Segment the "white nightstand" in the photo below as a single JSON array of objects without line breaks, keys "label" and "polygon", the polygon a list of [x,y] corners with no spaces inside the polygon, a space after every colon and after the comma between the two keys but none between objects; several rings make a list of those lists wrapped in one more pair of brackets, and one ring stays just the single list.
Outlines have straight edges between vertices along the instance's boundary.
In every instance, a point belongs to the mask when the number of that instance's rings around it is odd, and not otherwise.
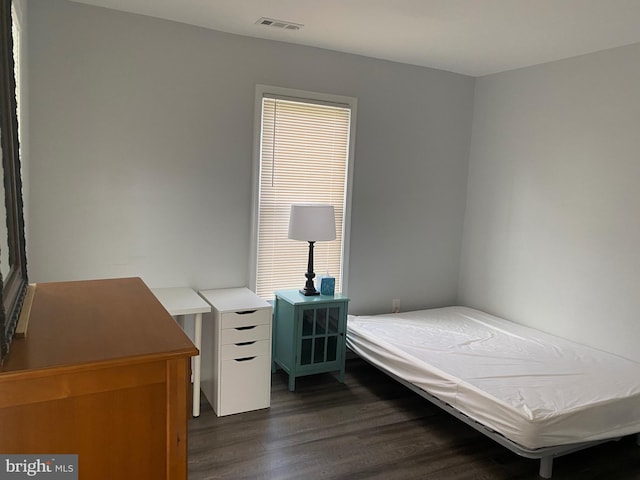
[{"label": "white nightstand", "polygon": [[194,343],[200,352],[199,355],[192,357],[193,383],[193,408],[192,415],[197,418],[200,414],[200,396],[201,374],[201,363],[202,349],[201,345],[202,319],[202,313],[206,313],[211,311],[211,306],[205,301],[193,290],[187,287],[179,287],[175,288],[155,288],[151,290],[170,315],[177,317],[191,314],[195,315],[195,324]]},{"label": "white nightstand", "polygon": [[245,287],[222,289],[199,291],[200,295],[212,306],[213,322],[206,322],[203,328],[202,390],[218,416],[227,415],[270,407],[271,371],[271,337],[272,309],[270,304]]}]

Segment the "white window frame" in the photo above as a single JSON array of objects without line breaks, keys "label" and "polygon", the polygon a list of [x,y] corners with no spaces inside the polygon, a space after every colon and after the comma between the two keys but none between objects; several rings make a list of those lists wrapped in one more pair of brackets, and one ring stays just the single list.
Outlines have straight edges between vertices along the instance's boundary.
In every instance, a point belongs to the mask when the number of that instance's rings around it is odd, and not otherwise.
[{"label": "white window frame", "polygon": [[[262,100],[265,95],[273,97],[288,99],[297,99],[301,101],[330,103],[348,105],[351,111],[350,120],[350,128],[346,180],[345,206],[342,243],[343,247],[341,267],[342,295],[348,295],[348,282],[350,239],[352,189],[353,181],[353,169],[355,149],[355,141],[357,109],[357,98],[351,97],[257,84],[255,91],[253,153],[253,175],[252,190],[253,194],[251,234],[252,238],[249,259],[249,270],[250,288],[256,292],[257,286],[257,261],[260,171],[261,132],[262,118]],[[306,279],[301,274],[301,287]],[[301,264],[301,271],[305,270],[306,266]]]}]

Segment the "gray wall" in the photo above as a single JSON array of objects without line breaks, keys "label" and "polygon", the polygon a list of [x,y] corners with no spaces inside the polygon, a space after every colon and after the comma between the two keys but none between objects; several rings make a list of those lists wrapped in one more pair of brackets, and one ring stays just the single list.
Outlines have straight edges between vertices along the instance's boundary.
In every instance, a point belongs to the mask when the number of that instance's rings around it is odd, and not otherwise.
[{"label": "gray wall", "polygon": [[137,275],[153,286],[189,285],[199,289],[247,284],[250,246],[253,104],[256,83],[358,97],[358,111],[349,274],[352,313],[388,312],[392,298],[401,298],[403,310],[459,302],[640,360],[635,344],[640,335],[638,281],[640,269],[640,160],[640,44],[477,79],[470,77],[317,49],[235,36],[170,22],[55,0],[29,0],[29,98],[28,244],[30,280],[36,282]]},{"label": "gray wall", "polygon": [[640,337],[640,53],[640,44],[477,79],[474,114],[461,268],[459,302],[635,359],[640,360],[637,342]]},{"label": "gray wall", "polygon": [[29,280],[36,282],[139,275],[151,286],[191,286],[197,289],[247,285],[251,227],[253,110],[256,83],[358,97],[358,108],[348,292],[353,313],[390,311],[392,298],[401,298],[403,309],[449,304],[455,300],[465,200],[474,82],[471,77],[301,46],[242,37],[166,21],[57,0],[29,0],[30,121],[31,134],[29,243]]}]

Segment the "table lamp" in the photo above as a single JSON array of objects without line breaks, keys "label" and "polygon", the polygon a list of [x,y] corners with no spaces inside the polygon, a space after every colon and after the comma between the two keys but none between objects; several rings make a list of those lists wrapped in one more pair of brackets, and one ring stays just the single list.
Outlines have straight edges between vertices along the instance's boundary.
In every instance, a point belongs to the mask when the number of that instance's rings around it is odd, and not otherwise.
[{"label": "table lamp", "polygon": [[320,295],[314,286],[313,257],[314,242],[318,241],[328,241],[336,239],[335,217],[333,205],[324,204],[316,204],[306,203],[304,204],[295,204],[291,205],[288,238],[293,240],[308,241],[309,245],[308,264],[305,287],[299,291],[306,296]]}]

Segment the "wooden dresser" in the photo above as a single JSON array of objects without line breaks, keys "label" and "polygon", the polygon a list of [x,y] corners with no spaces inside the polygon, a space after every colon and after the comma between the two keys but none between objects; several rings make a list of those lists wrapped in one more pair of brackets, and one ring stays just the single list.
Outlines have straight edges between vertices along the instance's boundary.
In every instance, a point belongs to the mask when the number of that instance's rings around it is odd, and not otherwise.
[{"label": "wooden dresser", "polygon": [[79,478],[95,479],[150,479],[187,479],[187,420],[189,407],[190,357],[197,354],[196,348],[139,277],[119,279],[36,284],[26,339],[14,339],[7,359],[0,369],[0,452],[7,454],[78,454]]}]

